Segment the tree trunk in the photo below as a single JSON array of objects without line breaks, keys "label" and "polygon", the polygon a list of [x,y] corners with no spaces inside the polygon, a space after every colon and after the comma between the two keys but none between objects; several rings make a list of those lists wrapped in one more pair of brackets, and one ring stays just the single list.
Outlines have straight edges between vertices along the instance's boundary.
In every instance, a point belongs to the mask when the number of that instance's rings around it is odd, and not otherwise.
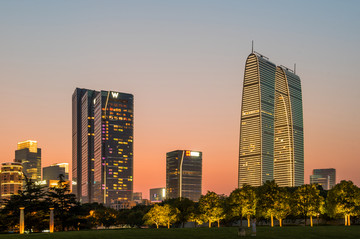
[{"label": "tree trunk", "polygon": [[304,214],[304,224],[306,227],[306,223],[307,217],[306,219],[306,214]]},{"label": "tree trunk", "polygon": [[240,225],[242,228],[242,214],[240,217]]},{"label": "tree trunk", "polygon": [[348,218],[346,214],[345,213],[345,226],[347,226],[348,222],[347,224],[347,220]]},{"label": "tree trunk", "polygon": [[170,226],[170,222],[167,223],[167,227],[169,230]]},{"label": "tree trunk", "polygon": [[348,226],[352,225],[351,224],[350,215],[348,215]]},{"label": "tree trunk", "polygon": [[279,222],[280,227],[282,227],[282,219],[280,217]]},{"label": "tree trunk", "polygon": [[220,220],[216,221],[218,222],[218,229],[220,226]]},{"label": "tree trunk", "polygon": [[211,228],[211,221],[209,221],[209,228]]},{"label": "tree trunk", "polygon": [[158,224],[156,223],[157,230],[159,228]]},{"label": "tree trunk", "polygon": [[312,214],[310,217],[310,224],[312,228],[313,226]]},{"label": "tree trunk", "polygon": [[273,215],[271,213],[271,227],[273,227],[274,226],[273,221]]}]

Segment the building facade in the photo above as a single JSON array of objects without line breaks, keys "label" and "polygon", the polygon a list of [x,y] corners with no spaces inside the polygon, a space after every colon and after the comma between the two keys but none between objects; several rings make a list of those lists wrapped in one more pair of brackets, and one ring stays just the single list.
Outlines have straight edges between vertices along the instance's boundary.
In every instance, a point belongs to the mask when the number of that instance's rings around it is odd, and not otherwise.
[{"label": "building facade", "polygon": [[27,141],[19,142],[17,145],[17,149],[15,152],[15,162],[21,163],[23,168],[24,176],[36,182],[37,181],[41,181],[41,149],[37,147],[37,141],[29,140],[25,140]]},{"label": "building facade", "polygon": [[240,138],[239,151],[238,187],[242,187],[244,183],[253,186],[259,186],[268,180],[273,180],[274,154],[274,111],[275,79],[276,65],[269,61],[268,58],[254,52],[249,55],[246,61],[243,89],[241,112]]},{"label": "building facade", "polygon": [[238,187],[242,187],[245,183],[252,186],[260,186],[265,182],[269,180],[274,180],[280,186],[286,186],[290,187],[303,185],[304,181],[304,157],[302,96],[300,79],[294,72],[283,66],[277,66],[268,59],[259,53],[253,52],[247,57],[245,68],[241,112],[239,154]]},{"label": "building facade", "polygon": [[130,201],[132,197],[133,187],[133,95],[129,94],[112,91],[97,91],[77,88],[73,95],[73,160],[73,191],[82,202],[96,202],[108,204],[121,201]]},{"label": "building facade", "polygon": [[274,138],[274,179],[279,186],[293,187],[304,185],[304,149],[303,126],[302,95],[300,78],[291,70],[282,66],[278,66],[276,69],[275,92],[275,115]]},{"label": "building facade", "polygon": [[47,167],[43,167],[43,180],[59,180],[60,173],[62,176],[63,174],[63,179],[66,181],[70,180],[69,179],[69,167],[68,163],[56,163],[58,164],[54,164]]},{"label": "building facade", "polygon": [[321,184],[324,190],[329,190],[336,185],[336,169],[332,168],[329,168],[325,169],[313,169],[313,175],[310,175],[310,183],[316,183]]},{"label": "building facade", "polygon": [[14,193],[14,195],[18,194],[18,191],[22,189],[24,177],[23,176],[23,167],[21,163],[15,162],[9,162],[7,163],[2,163],[0,173],[0,199],[9,199]]},{"label": "building facade", "polygon": [[168,152],[166,155],[166,198],[176,198],[180,197],[187,198],[194,201],[198,201],[201,195],[202,189],[202,152],[186,150],[175,150],[177,151]]},{"label": "building facade", "polygon": [[160,188],[156,188],[150,189],[150,201],[153,202],[161,202],[166,199],[166,188],[164,187]]}]

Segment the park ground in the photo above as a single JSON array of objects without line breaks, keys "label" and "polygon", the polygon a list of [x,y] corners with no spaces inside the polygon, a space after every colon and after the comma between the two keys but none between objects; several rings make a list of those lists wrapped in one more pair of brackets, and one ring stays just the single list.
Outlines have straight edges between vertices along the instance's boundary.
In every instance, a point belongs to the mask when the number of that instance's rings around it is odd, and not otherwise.
[{"label": "park ground", "polygon": [[[42,239],[112,239],[116,238],[127,239],[165,239],[169,238],[174,239],[196,239],[200,238],[213,239],[224,239],[239,238],[237,234],[239,228],[233,227],[222,227],[220,228],[181,228],[167,229],[163,228],[157,229],[129,229],[107,230],[74,231],[64,232],[56,232],[52,234],[46,233],[37,233],[20,235],[18,234],[0,234],[0,239],[7,238]],[[327,238],[342,239],[353,238],[360,239],[360,226],[355,225],[350,227],[340,226],[319,226],[315,227],[291,226],[279,228],[280,227],[257,227],[257,238],[298,239],[317,238],[315,239]]]}]

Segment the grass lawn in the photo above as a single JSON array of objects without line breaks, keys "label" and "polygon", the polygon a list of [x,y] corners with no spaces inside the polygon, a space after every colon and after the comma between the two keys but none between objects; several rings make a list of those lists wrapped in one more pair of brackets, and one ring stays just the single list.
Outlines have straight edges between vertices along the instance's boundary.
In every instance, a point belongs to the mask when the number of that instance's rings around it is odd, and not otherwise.
[{"label": "grass lawn", "polygon": [[[10,238],[49,239],[98,239],[118,239],[116,238],[127,239],[139,238],[144,239],[166,239],[164,238],[179,239],[203,238],[210,239],[224,239],[239,238],[237,235],[237,228],[233,227],[222,227],[220,228],[187,228],[183,229],[179,228],[173,229],[167,229],[163,228],[159,229],[130,229],[108,230],[75,231],[67,232],[56,232],[52,234],[46,233],[25,234],[23,235],[15,234],[11,235],[5,234],[0,234],[0,239],[6,238]],[[294,226],[290,226],[281,228],[277,227],[272,228],[268,227],[257,227],[257,238],[282,238],[286,239],[327,238],[342,239],[353,238],[360,239],[360,226],[352,226],[348,227],[342,226],[319,226],[311,228],[312,227]],[[248,238],[253,238],[249,236]]]}]

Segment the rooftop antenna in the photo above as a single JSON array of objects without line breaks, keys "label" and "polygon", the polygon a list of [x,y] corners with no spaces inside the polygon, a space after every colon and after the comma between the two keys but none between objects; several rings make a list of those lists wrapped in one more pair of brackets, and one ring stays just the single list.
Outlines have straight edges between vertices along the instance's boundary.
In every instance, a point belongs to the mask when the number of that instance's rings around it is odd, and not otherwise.
[{"label": "rooftop antenna", "polygon": [[294,74],[296,74],[296,63],[294,63]]},{"label": "rooftop antenna", "polygon": [[254,41],[252,39],[252,53],[254,53]]}]

